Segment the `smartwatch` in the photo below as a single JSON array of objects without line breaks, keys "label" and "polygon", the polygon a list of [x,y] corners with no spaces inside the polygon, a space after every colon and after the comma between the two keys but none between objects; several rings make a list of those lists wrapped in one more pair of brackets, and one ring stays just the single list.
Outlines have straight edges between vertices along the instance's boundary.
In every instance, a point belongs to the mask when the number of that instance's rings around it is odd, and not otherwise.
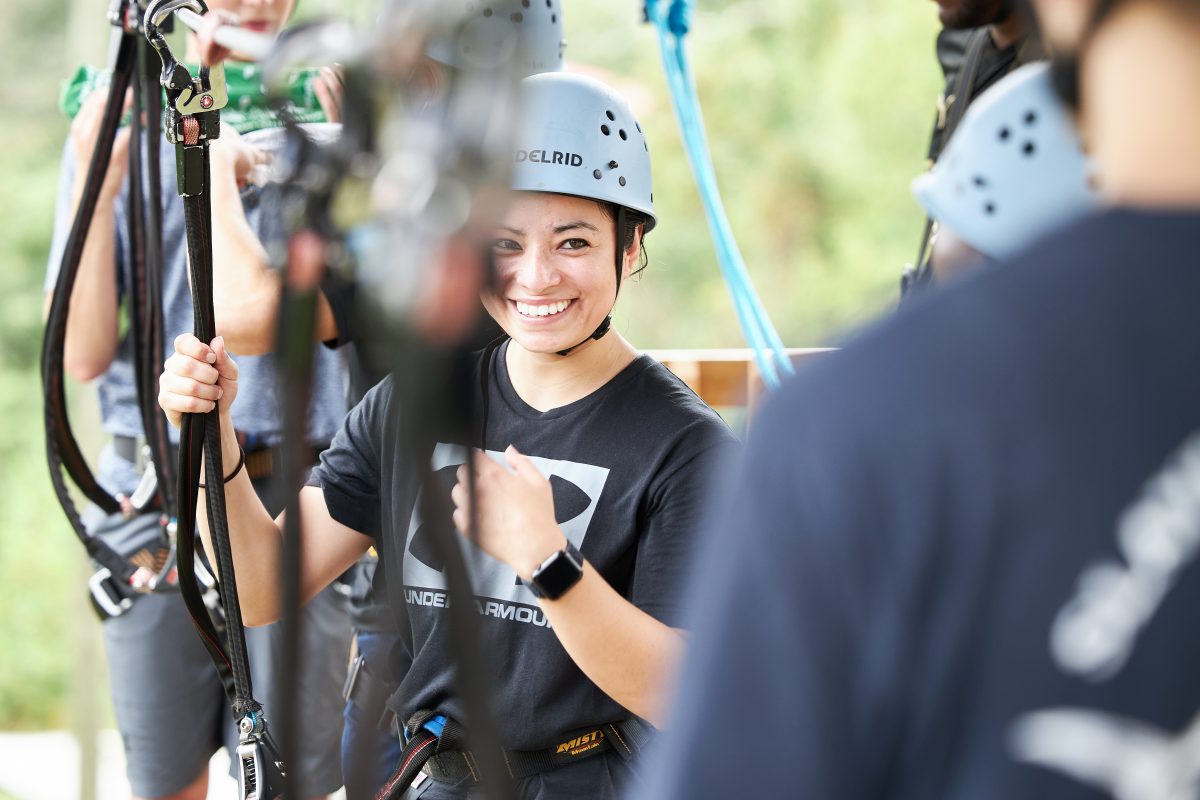
[{"label": "smartwatch", "polygon": [[545,560],[541,564],[532,574],[528,585],[533,594],[540,599],[556,600],[562,596],[582,578],[584,559],[575,545],[568,540],[564,549],[554,553]]}]

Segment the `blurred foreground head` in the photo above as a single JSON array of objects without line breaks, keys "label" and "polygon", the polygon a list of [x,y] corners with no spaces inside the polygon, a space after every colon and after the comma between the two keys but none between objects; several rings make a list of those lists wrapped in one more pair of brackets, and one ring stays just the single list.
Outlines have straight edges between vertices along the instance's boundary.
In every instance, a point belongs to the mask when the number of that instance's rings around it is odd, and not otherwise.
[{"label": "blurred foreground head", "polygon": [[1194,207],[1200,204],[1200,3],[1196,0],[1033,0],[1032,5],[1054,60],[1056,88],[1067,102],[1077,107],[1082,139],[1096,164],[1102,190],[1110,201],[1125,205],[1157,207]]},{"label": "blurred foreground head", "polygon": [[939,239],[947,231],[984,256],[995,259],[1011,256],[1044,234],[1071,221],[1095,208],[1095,195],[1089,185],[1089,167],[1071,119],[1052,89],[1049,65],[1041,62],[1024,66],[1000,81],[971,105],[935,168],[915,179],[912,190],[929,215],[940,224]]}]

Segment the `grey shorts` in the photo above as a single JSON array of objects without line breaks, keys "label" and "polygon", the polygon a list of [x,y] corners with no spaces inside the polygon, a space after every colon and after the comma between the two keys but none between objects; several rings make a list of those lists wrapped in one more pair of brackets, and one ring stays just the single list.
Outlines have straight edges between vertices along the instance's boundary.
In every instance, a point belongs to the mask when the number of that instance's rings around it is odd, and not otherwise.
[{"label": "grey shorts", "polygon": [[[114,713],[126,750],[127,775],[135,795],[149,797],[172,794],[186,787],[206,769],[209,758],[222,745],[236,745],[237,738],[217,674],[194,628],[178,592],[138,596],[129,612],[103,623],[104,635]],[[340,747],[343,705],[341,691],[346,672],[351,632],[345,598],[330,586],[304,607],[299,674],[301,737],[296,768],[305,796],[329,794],[341,786]],[[279,704],[277,674],[292,666],[281,662],[279,625],[246,630],[255,698],[264,704],[268,722],[278,717],[271,710]],[[130,520],[100,515],[92,508],[88,526],[125,552],[134,552],[142,540],[153,537],[156,523],[151,515]]]},{"label": "grey shorts", "polygon": [[[328,586],[304,607],[301,617],[300,674],[296,677],[299,706],[296,721],[300,726],[299,757],[291,767],[296,770],[300,797],[312,797],[332,793],[342,786],[341,747],[344,702],[342,692],[347,672],[352,633],[347,600],[334,586]],[[281,671],[293,668],[282,660],[282,632],[279,623],[260,628],[247,628],[246,633],[255,698],[263,704],[268,723],[279,719]]]}]

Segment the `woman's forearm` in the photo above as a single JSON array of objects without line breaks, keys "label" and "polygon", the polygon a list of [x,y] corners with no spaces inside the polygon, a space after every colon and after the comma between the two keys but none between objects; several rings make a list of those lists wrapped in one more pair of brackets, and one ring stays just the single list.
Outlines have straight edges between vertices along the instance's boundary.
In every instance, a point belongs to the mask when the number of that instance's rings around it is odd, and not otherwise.
[{"label": "woman's forearm", "polygon": [[541,606],[564,648],[584,673],[612,699],[657,727],[664,725],[671,684],[686,645],[682,633],[654,619],[617,593],[590,565],[586,563],[581,580],[557,601],[541,600]]},{"label": "woman's forearm", "polygon": [[[70,300],[64,348],[64,371],[78,381],[90,381],[103,373],[111,363],[116,353],[118,333],[115,221],[113,200],[102,197],[96,204]],[[75,207],[77,207],[81,188],[76,193]]]},{"label": "woman's forearm", "polygon": [[[245,624],[251,626],[266,624],[279,617],[280,562],[282,543],[280,528],[267,511],[255,491],[244,467],[232,480],[224,484],[230,543],[235,570],[238,595]],[[222,467],[227,475],[237,466],[241,455],[231,419],[225,414],[222,419]],[[206,490],[202,489],[196,512],[203,543],[211,563],[220,571],[208,523]],[[202,471],[202,484],[211,485],[213,479]]]},{"label": "woman's forearm", "polygon": [[246,219],[240,195],[230,170],[213,170],[213,281],[216,329],[233,352],[248,355],[259,355],[273,350],[281,282],[278,275],[268,268],[267,253]]}]

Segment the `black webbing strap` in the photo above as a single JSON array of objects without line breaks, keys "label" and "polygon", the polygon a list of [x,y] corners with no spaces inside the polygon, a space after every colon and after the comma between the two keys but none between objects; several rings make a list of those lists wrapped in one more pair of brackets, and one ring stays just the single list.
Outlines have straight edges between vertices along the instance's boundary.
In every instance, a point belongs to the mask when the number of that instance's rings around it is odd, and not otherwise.
[{"label": "black webbing strap", "polygon": [[122,114],[125,95],[135,64],[135,38],[119,30],[113,34],[120,37],[104,112],[76,214],[68,236],[48,315],[41,356],[41,372],[44,395],[44,420],[48,465],[55,494],[76,535],[84,545],[89,556],[111,575],[110,588],[125,597],[132,597],[134,593],[128,583],[138,568],[98,538],[88,534],[66,484],[64,471],[87,498],[107,513],[112,514],[122,510],[120,504],[100,486],[87,464],[71,429],[65,397],[64,354],[70,303],[88,233],[111,156],[113,145]]},{"label": "black webbing strap", "polygon": [[[306,471],[311,465],[312,448],[307,446],[307,423],[311,394],[317,302],[317,286],[299,286],[288,277],[282,285],[276,350],[280,369],[280,397],[284,398],[283,429],[283,468],[277,471],[275,480],[282,481],[287,500],[283,534],[282,585],[282,660],[290,666],[283,674],[281,684],[281,706],[278,713],[280,740],[285,762],[296,758],[297,734],[301,717],[297,712],[305,700],[299,696],[300,616],[301,515],[299,491]],[[284,797],[302,797],[295,770],[284,774]]]},{"label": "black webbing strap", "polygon": [[[268,731],[261,705],[254,700],[229,531],[224,487],[219,410],[182,415],[177,493],[179,503],[180,589],[198,631],[219,670],[229,671],[221,676],[239,727],[240,741],[237,753],[241,796],[249,800],[277,797],[281,791],[284,767]],[[184,7],[202,15],[208,12],[203,0],[152,0],[143,20],[146,37],[163,61],[160,81],[168,97],[163,127],[176,152],[177,184],[182,201],[190,271],[195,337],[208,344],[216,335],[213,296],[211,204],[209,142],[220,135],[219,110],[224,101],[223,67],[203,68],[195,80],[187,68],[176,60],[158,26],[172,13]],[[207,613],[200,613],[203,601],[195,579],[191,552],[194,541],[202,457],[207,476],[206,511],[219,579],[218,586],[226,618],[226,652]]]},{"label": "black webbing strap", "polygon": [[150,459],[161,507],[170,521],[176,516],[174,472],[165,416],[158,405],[158,378],[165,349],[163,323],[161,154],[161,95],[158,77],[158,59],[145,39],[139,35],[133,84],[133,112],[131,119],[130,162],[130,186],[139,188],[131,191],[129,221],[131,249],[130,270],[130,332],[139,410]]},{"label": "black webbing strap", "polygon": [[[931,137],[928,156],[930,165],[936,161],[960,122],[971,100],[970,94],[976,82],[985,49],[991,41],[990,29],[985,26],[973,31],[968,38],[965,57],[954,82],[953,92],[942,101],[948,105],[944,112],[940,112]],[[930,281],[931,273],[929,259],[934,220],[927,215],[916,259],[911,270],[906,270],[901,283],[901,296]]]},{"label": "black webbing strap", "polygon": [[[511,784],[502,780],[503,770],[498,729],[489,710],[492,677],[480,650],[480,621],[458,534],[452,524],[452,508],[449,497],[433,491],[419,491],[416,498],[416,508],[430,530],[429,541],[442,568],[450,601],[447,608],[450,649],[454,656],[455,690],[472,724],[472,743],[479,748],[485,794],[493,800],[506,800],[514,795]],[[402,329],[388,332],[395,346],[391,354],[395,399],[389,406],[390,427],[395,430],[400,451],[419,469],[420,486],[436,486],[431,462],[436,444],[444,434],[454,436],[451,441],[470,441],[473,435],[469,400],[477,374],[473,369],[473,356],[467,353],[448,353],[404,339]],[[473,477],[467,491],[474,492]],[[402,583],[403,575],[397,575],[394,580]]]},{"label": "black webbing strap", "polygon": [[435,752],[440,738],[422,727],[406,742],[396,767],[375,796],[375,800],[397,800],[403,796],[418,774]]}]

